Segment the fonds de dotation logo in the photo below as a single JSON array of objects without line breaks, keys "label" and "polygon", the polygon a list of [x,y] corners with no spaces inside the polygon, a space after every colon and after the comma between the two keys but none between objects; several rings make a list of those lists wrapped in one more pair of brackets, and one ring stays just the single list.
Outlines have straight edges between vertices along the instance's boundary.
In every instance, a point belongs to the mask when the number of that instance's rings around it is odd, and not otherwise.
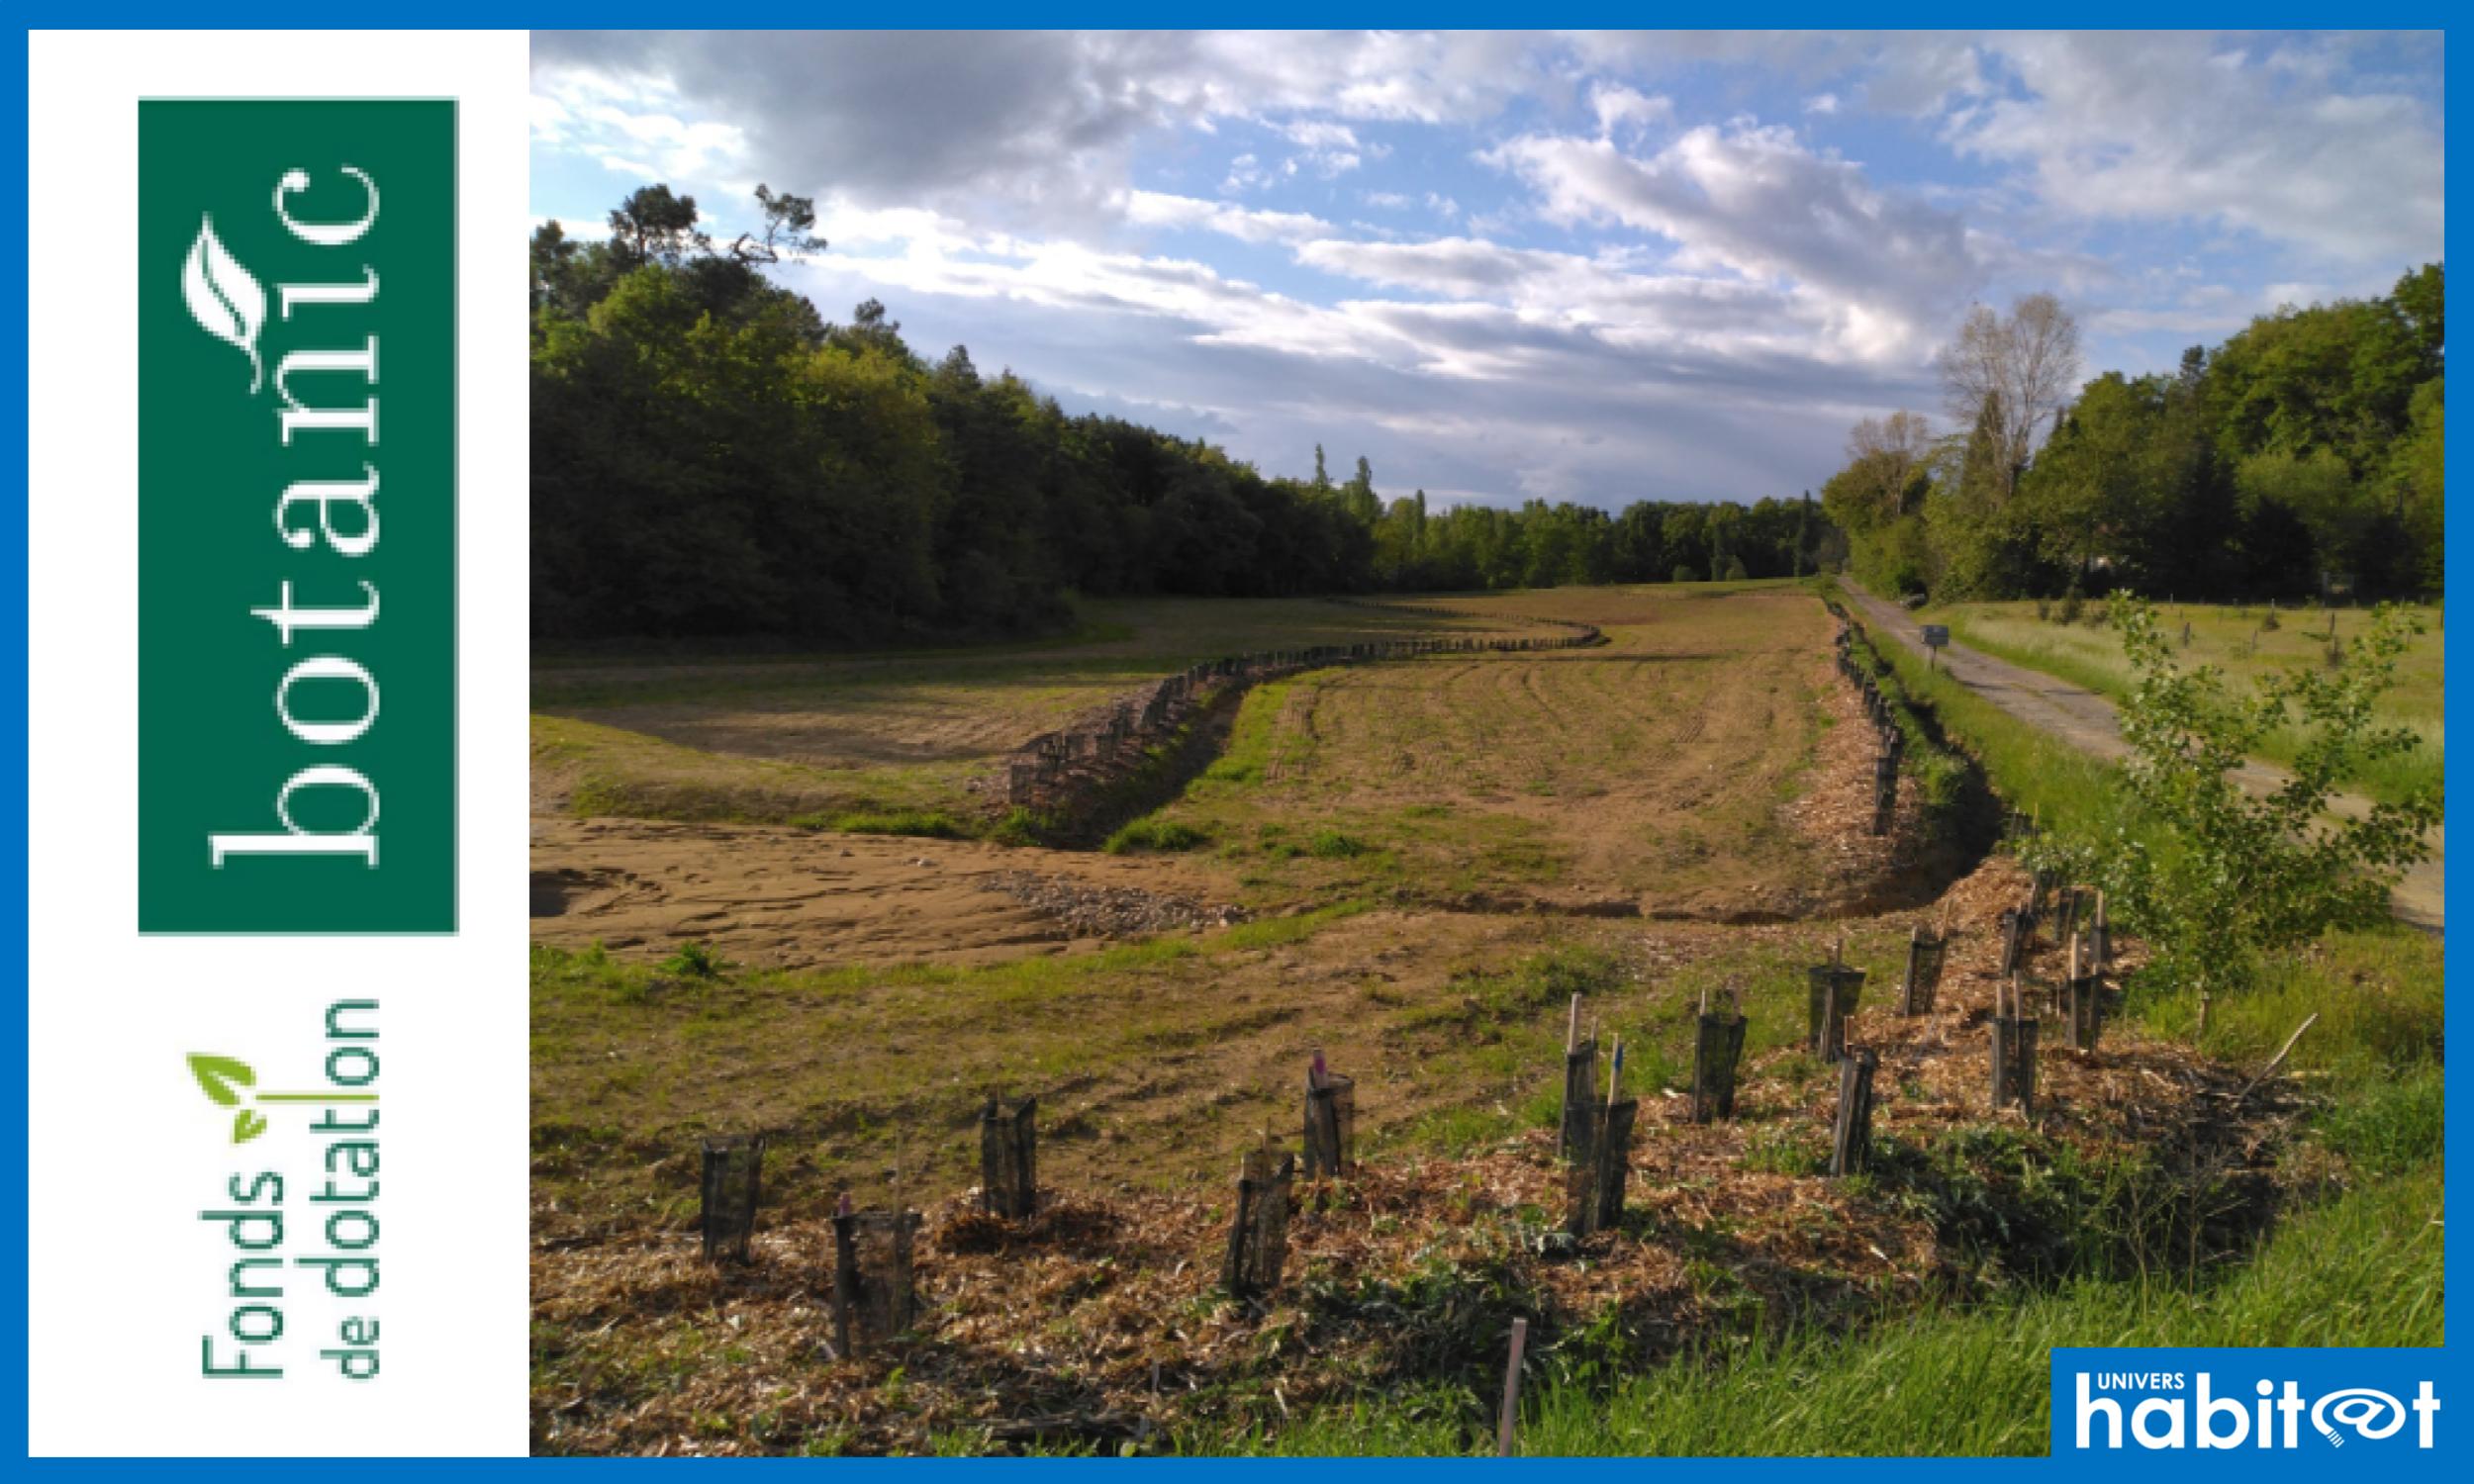
[{"label": "fonds de dotation logo", "polygon": [[233,1153],[233,1166],[217,1174],[212,1202],[197,1213],[203,1228],[215,1234],[215,1268],[224,1275],[217,1302],[222,1324],[199,1337],[200,1374],[211,1381],[275,1381],[301,1365],[295,1354],[311,1347],[326,1370],[348,1381],[369,1382],[381,1373],[380,1072],[378,1003],[370,998],[331,1002],[323,1011],[323,1057],[317,1072],[283,1087],[264,1087],[252,1063],[222,1052],[189,1055],[190,1075],[213,1107],[231,1112],[226,1145]]}]

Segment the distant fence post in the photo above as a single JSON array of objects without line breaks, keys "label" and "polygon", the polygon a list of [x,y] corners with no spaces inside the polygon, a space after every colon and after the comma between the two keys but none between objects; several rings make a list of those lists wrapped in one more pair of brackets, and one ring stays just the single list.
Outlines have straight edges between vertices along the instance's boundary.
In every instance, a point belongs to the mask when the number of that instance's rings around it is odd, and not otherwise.
[{"label": "distant fence post", "polygon": [[2002,948],[1998,970],[2000,975],[2007,976],[2018,974],[2024,960],[2029,930],[2027,913],[2023,907],[2003,908],[1998,919],[2002,935]]},{"label": "distant fence post", "polygon": [[760,1192],[760,1170],[767,1136],[758,1134],[708,1139],[702,1142],[701,1199],[700,1219],[704,1258],[713,1261],[748,1262]]},{"label": "distant fence post", "polygon": [[1588,1150],[1594,1146],[1591,1128],[1597,1046],[1593,1036],[1572,1045],[1566,1053],[1563,1109],[1559,1129],[1558,1156],[1569,1161],[1585,1161]]},{"label": "distant fence post", "polygon": [[1527,1318],[1515,1318],[1513,1322],[1498,1430],[1498,1456],[1512,1456],[1519,1413],[1519,1399],[1523,1357],[1528,1325]]},{"label": "distant fence post", "polygon": [[1271,1150],[1253,1150],[1243,1157],[1226,1262],[1222,1276],[1223,1286],[1234,1298],[1252,1298],[1268,1293],[1278,1286],[1284,1265],[1290,1191],[1296,1165],[1295,1154],[1282,1151],[1276,1160]]},{"label": "distant fence post", "polygon": [[2103,975],[2101,972],[2083,961],[2078,939],[2071,940],[2069,973],[2064,993],[2066,1022],[2072,1048],[2083,1056],[2092,1056],[2096,1050],[2102,1024]]},{"label": "distant fence post", "polygon": [[1947,956],[1948,940],[1943,935],[1926,933],[1920,926],[1912,930],[1902,988],[1901,1013],[1910,1016],[1930,1013],[1934,1007]]},{"label": "distant fence post", "polygon": [[1749,1021],[1740,1013],[1730,1016],[1713,1015],[1705,1011],[1697,1017],[1690,1122],[1701,1124],[1735,1117],[1736,1075]]},{"label": "distant fence post", "polygon": [[1307,1179],[1344,1176],[1353,1167],[1354,1110],[1354,1080],[1346,1075],[1324,1072],[1321,1085],[1307,1088],[1304,1111],[1304,1172]]},{"label": "distant fence post", "polygon": [[915,1236],[922,1220],[916,1212],[840,1213],[832,1219],[836,1257],[832,1311],[835,1351],[846,1358],[856,1353],[859,1345],[885,1343],[912,1328],[917,1310],[913,1271]]},{"label": "distant fence post", "polygon": [[1862,1171],[1869,1158],[1874,1076],[1878,1066],[1878,1055],[1871,1047],[1851,1051],[1840,1061],[1840,1081],[1829,1171],[1835,1177]]},{"label": "distant fence post", "polygon": [[1836,1062],[1844,1052],[1846,1020],[1856,1010],[1866,971],[1835,962],[1808,969],[1810,1023],[1808,1046],[1811,1055],[1826,1065]]},{"label": "distant fence post", "polygon": [[1637,1121],[1638,1100],[1628,1098],[1617,1101],[1593,1101],[1586,1157],[1571,1165],[1569,1186],[1570,1205],[1567,1226],[1573,1237],[1584,1238],[1621,1223],[1632,1139]]},{"label": "distant fence post", "polygon": [[1992,1108],[1997,1111],[2016,1102],[2024,1115],[2033,1116],[2039,1023],[2022,1012],[2015,980],[2010,986],[2010,1014],[2003,1016],[1998,988],[1995,1014],[1990,1023]]},{"label": "distant fence post", "polygon": [[990,1214],[1008,1219],[1027,1219],[1035,1214],[1037,1201],[1036,1164],[1036,1098],[1025,1099],[1009,1114],[1001,1112],[998,1097],[990,1095],[981,1115],[983,1208]]}]

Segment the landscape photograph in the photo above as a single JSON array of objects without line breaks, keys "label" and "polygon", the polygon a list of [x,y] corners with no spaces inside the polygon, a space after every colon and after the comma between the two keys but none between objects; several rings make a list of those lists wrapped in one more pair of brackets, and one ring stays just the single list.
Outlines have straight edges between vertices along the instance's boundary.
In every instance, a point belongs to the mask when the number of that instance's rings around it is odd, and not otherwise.
[{"label": "landscape photograph", "polygon": [[2442,1344],[2444,46],[2437,33],[533,33],[530,152],[530,1428],[541,1455],[2046,1455],[2054,1346],[2427,1346]]}]

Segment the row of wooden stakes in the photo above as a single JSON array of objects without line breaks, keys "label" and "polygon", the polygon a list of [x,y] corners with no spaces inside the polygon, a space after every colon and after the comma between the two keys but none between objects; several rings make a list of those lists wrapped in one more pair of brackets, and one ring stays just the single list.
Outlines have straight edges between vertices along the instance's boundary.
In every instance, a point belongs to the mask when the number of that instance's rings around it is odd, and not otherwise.
[{"label": "row of wooden stakes", "polygon": [[[1222,1287],[1239,1299],[1266,1295],[1281,1283],[1294,1179],[1344,1176],[1354,1168],[1355,1083],[1330,1069],[1318,1049],[1307,1070],[1299,1150],[1282,1150],[1271,1133],[1242,1156],[1221,1272]],[[1581,996],[1573,995],[1568,1018],[1558,1155],[1568,1169],[1566,1231],[1578,1240],[1621,1223],[1639,1101],[1624,1094],[1622,1040],[1612,1042],[1601,1092],[1598,1035],[1580,1033]],[[833,1218],[835,1256],[832,1315],[837,1349],[903,1333],[916,1317],[911,1249],[922,1218],[915,1211],[856,1211],[845,1194]],[[1867,971],[1845,964],[1843,940],[1828,962],[1808,969],[1809,1053],[1840,1071],[1828,1173],[1856,1173],[1868,1162],[1875,1050],[1849,1044],[1847,1031],[1859,1001]],[[702,1220],[703,1252],[712,1261],[749,1261],[760,1192],[765,1135],[710,1139],[703,1144]],[[1991,1034],[1993,1106],[2033,1109],[2039,1023],[2025,1012],[2015,972],[2049,886],[2042,885],[2004,918],[2004,994],[1997,991]],[[980,1117],[982,1210],[1001,1220],[1028,1220],[1038,1212],[1036,1098],[1007,1107],[991,1096]],[[1749,1022],[1738,1002],[1715,1014],[1705,990],[1697,1017],[1689,1117],[1696,1124],[1735,1117],[1737,1070]],[[2075,890],[2061,894],[2061,933],[2071,944],[2071,974],[2055,994],[2077,1050],[2092,1053],[2098,1028],[2106,942],[2101,896],[2083,923]],[[1912,930],[1898,1003],[1902,1016],[1933,1010],[1951,943],[1946,921],[1937,931]]]}]

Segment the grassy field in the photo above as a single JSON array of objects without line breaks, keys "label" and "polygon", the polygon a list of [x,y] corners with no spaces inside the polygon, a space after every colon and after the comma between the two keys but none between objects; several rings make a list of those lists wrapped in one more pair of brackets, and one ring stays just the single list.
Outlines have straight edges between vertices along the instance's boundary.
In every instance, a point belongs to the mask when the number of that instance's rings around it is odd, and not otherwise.
[{"label": "grassy field", "polygon": [[[2128,693],[2132,677],[2116,634],[2098,620],[2104,604],[2089,603],[2077,624],[2038,617],[2033,602],[1942,603],[1922,616],[1950,624],[1954,639],[1986,653],[2071,682],[2118,699]],[[2166,603],[2158,612],[2175,643],[2187,623],[2191,642],[2178,650],[2185,663],[2215,665],[2236,681],[2249,682],[2293,666],[2325,666],[2332,616],[2338,642],[2359,633],[2367,618],[2362,610],[2280,609],[2275,629],[2264,629],[2267,607]],[[2398,664],[2397,683],[2378,713],[2382,724],[2411,727],[2423,739],[2417,749],[2379,764],[2363,781],[2374,796],[2391,800],[2418,788],[2436,788],[2441,783],[2444,749],[2443,690],[2444,644],[2438,607],[2423,604],[2406,610],[2426,628]],[[2270,737],[2262,755],[2270,762],[2290,762],[2299,739],[2289,731]]]},{"label": "grassy field", "polygon": [[947,833],[984,828],[991,810],[979,788],[1003,753],[1131,688],[1199,661],[1259,650],[1419,635],[1547,632],[1509,606],[1502,621],[1475,621],[1311,601],[1124,600],[1086,603],[1079,633],[1057,643],[850,655],[630,658],[553,656],[536,666],[532,686],[535,811],[669,819],[798,822],[836,827],[892,822],[904,833]]},{"label": "grassy field", "polygon": [[1205,849],[1229,863],[1264,901],[1282,904],[1393,890],[1435,899],[1501,894],[1658,911],[1786,915],[1830,886],[1826,865],[1780,816],[1779,803],[1801,792],[1826,716],[1815,700],[1830,677],[1815,661],[1827,640],[1828,618],[1803,592],[1747,593],[1728,603],[1694,602],[1650,590],[1565,595],[1562,606],[1604,628],[1605,647],[1541,655],[1435,657],[1409,664],[1334,669],[1264,687],[1246,698],[1227,752],[1179,799],[1125,831],[1118,845]]},{"label": "grassy field", "polygon": [[[2253,1261],[2204,1285],[2080,1281],[2010,1303],[1927,1312],[1855,1337],[1760,1337],[1726,1359],[1676,1363],[1607,1384],[1548,1384],[1524,1406],[1520,1450],[1531,1455],[1780,1456],[2045,1456],[2050,1443],[2048,1349],[2059,1346],[2241,1346],[2273,1342],[2297,1345],[2438,1345],[2445,1337],[2436,1273],[2442,1258],[2437,1172],[2376,1179],[2297,1218],[2268,1239]],[[1260,1431],[1238,1445],[1285,1455],[1486,1455],[1494,1450],[1493,1419],[1474,1416],[1453,1397],[1429,1397],[1423,1406],[1364,1405],[1318,1411],[1298,1425]],[[1193,1451],[1227,1451],[1229,1439],[1202,1434],[1180,1439]]]},{"label": "grassy field", "polygon": [[[1224,880],[1267,913],[1235,927],[936,964],[827,956],[822,967],[768,969],[736,948],[624,951],[536,943],[531,963],[535,1447],[553,1451],[1082,1451],[1094,1443],[994,1431],[1020,1412],[1140,1407],[1152,1358],[1180,1380],[1154,1450],[1304,1453],[1487,1452],[1508,1317],[1532,1316],[1537,1359],[1522,1440],[1528,1452],[2042,1453],[2046,1346],[2055,1344],[2431,1344],[2440,1340],[2440,945],[2409,929],[2331,936],[2218,1007],[2206,1044],[2192,1049],[2189,1006],[2131,981],[2104,1058],[2047,1058],[2049,1109],[2035,1125],[1983,1109],[1980,1027],[1995,910],[2021,879],[1998,859],[1927,906],[1860,917],[1737,924],[1518,909],[1715,882],[1736,893],[1812,869],[1776,821],[1841,737],[1798,648],[1827,676],[1827,623],[1802,592],[1517,594],[1466,605],[1603,624],[1603,649],[1482,662],[1435,659],[1307,675],[1252,693],[1217,765],[1094,861],[1192,884]],[[1169,664],[1223,648],[1173,603],[1165,634],[970,656],[558,669],[537,680],[548,720],[721,758],[610,720],[638,704],[734,715],[776,704],[821,728],[856,694],[853,726],[884,743],[909,711],[1003,709],[1088,662],[1109,692],[1146,664],[1094,652],[1142,644]],[[936,1325],[901,1352],[836,1362],[818,1354],[811,1253],[834,1197],[942,1210],[976,1179],[976,1110],[993,1093],[1041,1097],[1041,1183],[1066,1195],[1076,1235],[982,1252],[942,1228],[927,1243]],[[1208,1278],[1229,1169],[1269,1130],[1293,1138],[1298,1075],[1315,1049],[1358,1081],[1361,1177],[1319,1191],[1295,1217],[1292,1280],[1260,1307],[1216,1296]],[[1646,1123],[1624,1231],[1577,1260],[1551,1248],[1562,1189],[1550,1150],[1567,1004],[1578,993],[1601,1034],[1622,1039]],[[1886,655],[1937,728],[2050,829],[2131,829],[2107,768],[2042,738],[1892,647]],[[1816,1174],[1832,1080],[1803,1051],[1804,968],[1837,952],[1869,974],[1863,1039],[1883,1046],[1883,1170],[1846,1181]],[[772,832],[757,885],[787,895],[806,874],[849,870],[859,898],[999,858],[1063,873],[1068,852]],[[692,1256],[700,1136],[768,1129],[763,1262],[735,1273]],[[1695,1009],[1738,995],[1752,1025],[1740,1121],[1697,1129],[1681,1118]],[[752,791],[930,810],[957,806],[901,761],[830,771],[750,745],[731,767],[806,770]],[[1949,909],[1960,930],[1942,1013],[1883,1018],[1911,928]],[[2314,1011],[2271,1108],[2219,1130],[2195,1089],[2237,1086]],[[2261,1148],[2268,1196],[2225,1197],[2179,1140]],[[583,821],[571,849],[626,849],[625,820]],[[2186,1252],[2170,1211],[2218,1211]],[[1690,830],[1711,848],[1661,856]],[[1315,622],[1306,603],[1263,623]]]},{"label": "grassy field", "polygon": [[790,1216],[819,1214],[841,1187],[882,1200],[903,1180],[914,1196],[968,1185],[976,1172],[975,1118],[988,1092],[1038,1090],[1046,1101],[1042,1168],[1063,1187],[1173,1186],[1215,1175],[1271,1122],[1292,1122],[1289,1089],[1314,1048],[1369,1079],[1360,1131],[1378,1147],[1459,1154],[1555,1121],[1556,1063],[1569,996],[1581,992],[1604,1032],[1625,1037],[1636,1085],[1661,1093],[1689,1086],[1692,1014],[1703,991],[1739,990],[1757,1027],[1747,1052],[1758,1055],[1795,1040],[1802,969],[1844,940],[1847,962],[1894,983],[1908,929],[1903,919],[1746,930],[1678,923],[1657,929],[1502,914],[1442,916],[1350,904],[1197,938],[1168,937],[1089,955],[951,969],[915,967],[778,974],[732,968],[707,977],[602,954],[535,947],[531,967],[535,1224],[551,1235],[686,1226],[696,1206],[693,1155],[699,1136],[759,1128],[780,1130],[802,1153],[768,1178],[768,1201]]},{"label": "grassy field", "polygon": [[[2208,1272],[2120,1281],[2087,1276],[1965,1308],[1933,1309],[1855,1335],[1762,1336],[1721,1356],[1618,1378],[1552,1379],[1524,1406],[1523,1451],[1542,1454],[1898,1455],[2045,1453],[2049,1426],[2046,1350],[2055,1345],[2435,1345],[2444,1342],[2441,1225],[2444,999],[2440,942],[2407,927],[2335,934],[2273,967],[2254,990],[2221,1001],[2201,1051],[2236,1065],[2262,1065],[2308,1015],[2319,1015],[2287,1064],[2308,1093],[2306,1137],[2285,1159],[2302,1188],[2320,1192],[2279,1223],[2248,1262]],[[2008,800],[2037,809],[2047,828],[2087,831],[2140,828],[2122,807],[2108,768],[2038,734],[1893,646],[1884,647],[1901,683],[1986,770]],[[1480,1399],[1432,1393],[1335,1405],[1238,1438],[1201,1431],[1181,1440],[1198,1452],[1237,1447],[1295,1455],[1482,1454],[1492,1451],[1494,1420]],[[2148,1033],[2188,1042],[2194,1018],[2188,1001],[2143,993],[2134,978],[2126,1015]],[[2345,1174],[2330,1181],[2311,1172],[2332,1155]]]}]

